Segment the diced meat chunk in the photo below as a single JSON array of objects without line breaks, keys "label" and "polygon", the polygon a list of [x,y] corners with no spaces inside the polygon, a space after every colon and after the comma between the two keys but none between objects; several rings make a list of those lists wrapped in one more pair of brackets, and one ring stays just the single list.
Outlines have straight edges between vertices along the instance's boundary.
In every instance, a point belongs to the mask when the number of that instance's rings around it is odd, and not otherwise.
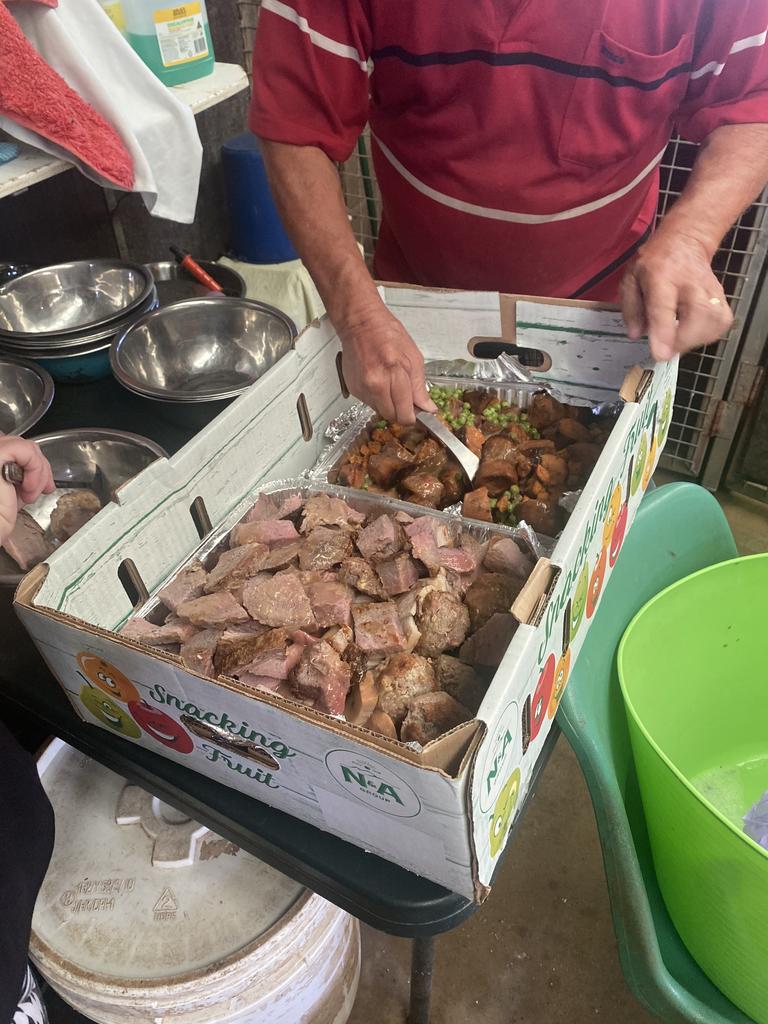
[{"label": "diced meat chunk", "polygon": [[313,646],[304,648],[300,661],[291,674],[291,682],[294,690],[299,696],[312,699],[318,709],[332,715],[343,715],[351,676],[350,667],[329,644],[322,640]]},{"label": "diced meat chunk", "polygon": [[465,598],[471,621],[472,630],[476,631],[496,613],[504,613],[509,611],[523,584],[522,580],[497,573],[485,572],[478,577],[467,591]]},{"label": "diced meat chunk", "polygon": [[565,407],[552,396],[545,392],[539,392],[534,395],[527,411],[528,419],[533,426],[540,431],[553,425],[565,416]]},{"label": "diced meat chunk", "polygon": [[561,529],[565,516],[564,511],[556,504],[525,497],[516,508],[517,519],[526,523],[536,532],[551,537],[555,537]]},{"label": "diced meat chunk", "polygon": [[463,644],[460,653],[461,660],[467,664],[493,668],[498,667],[516,631],[518,623],[514,616],[510,613],[496,613],[475,633]]},{"label": "diced meat chunk", "polygon": [[183,568],[181,572],[164,587],[159,591],[158,596],[164,605],[172,612],[176,612],[181,603],[202,596],[207,578],[207,572],[201,563],[196,560]]},{"label": "diced meat chunk", "polygon": [[232,623],[248,621],[248,614],[244,609],[235,599],[229,591],[221,591],[184,602],[178,607],[177,614],[182,618],[201,628],[223,628]]},{"label": "diced meat chunk", "polygon": [[350,535],[347,531],[325,527],[317,527],[308,534],[301,544],[299,555],[299,563],[302,570],[319,571],[326,570],[343,563],[352,552],[352,541]]},{"label": "diced meat chunk", "polygon": [[368,721],[366,728],[373,732],[393,740],[397,740],[398,738],[396,726],[390,716],[379,708],[375,708]]},{"label": "diced meat chunk", "polygon": [[382,655],[392,654],[405,650],[406,640],[398,614],[397,607],[393,602],[383,602],[377,604],[371,603],[353,606],[352,611],[354,625],[355,641],[359,648],[367,653]]},{"label": "diced meat chunk", "polygon": [[218,673],[232,675],[237,669],[249,664],[262,647],[260,639],[268,633],[269,629],[261,624],[248,622],[226,629],[222,634],[218,642],[214,659],[215,668]]},{"label": "diced meat chunk", "polygon": [[298,540],[299,535],[293,523],[289,520],[274,519],[243,523],[235,527],[232,532],[230,545],[234,547],[255,543],[268,545]]},{"label": "diced meat chunk", "polygon": [[484,461],[504,461],[512,459],[516,453],[517,445],[511,437],[501,434],[488,438],[483,447],[482,455]]},{"label": "diced meat chunk", "polygon": [[15,527],[2,546],[24,573],[50,556],[54,549],[47,539],[43,530],[35,520],[25,510],[21,510],[18,514]]},{"label": "diced meat chunk", "polygon": [[417,742],[423,746],[437,739],[443,734],[464,723],[471,720],[473,714],[445,692],[426,693],[410,702],[407,715],[401,727],[401,739],[405,742]]},{"label": "diced meat chunk", "polygon": [[427,595],[422,604],[421,613],[417,618],[417,624],[421,634],[421,638],[416,649],[418,653],[428,657],[435,657],[447,650],[459,647],[467,637],[470,627],[470,614],[461,599],[451,593],[432,592]]},{"label": "diced meat chunk", "polygon": [[258,675],[244,671],[238,674],[237,678],[240,683],[250,688],[258,691],[275,693],[279,691],[280,687],[284,684],[280,679],[262,675]]},{"label": "diced meat chunk", "polygon": [[413,556],[424,564],[430,572],[437,572],[441,565],[439,549],[449,545],[451,538],[447,525],[433,517],[425,516],[419,518],[406,528],[406,533],[411,545]]},{"label": "diced meat chunk", "polygon": [[300,543],[290,541],[283,543],[278,543],[271,546],[259,566],[259,571],[265,571],[282,569],[298,561],[298,556],[300,548]]},{"label": "diced meat chunk", "polygon": [[345,462],[338,470],[335,483],[336,482],[345,487],[356,489],[363,489],[366,481],[366,468],[362,463]]},{"label": "diced meat chunk", "polygon": [[408,653],[394,654],[376,676],[380,694],[379,701],[379,708],[390,716],[397,727],[401,724],[407,713],[410,702],[419,695],[437,690],[438,684],[433,667],[427,659],[416,654]]},{"label": "diced meat chunk", "polygon": [[493,460],[485,458],[481,463],[474,480],[476,488],[485,488],[490,496],[497,497],[505,491],[518,484],[518,475],[515,464],[510,460]]},{"label": "diced meat chunk", "polygon": [[220,630],[207,629],[199,632],[181,646],[180,654],[183,664],[191,671],[210,677],[215,676],[214,659],[216,648],[222,634]]},{"label": "diced meat chunk", "polygon": [[368,472],[372,481],[379,487],[387,489],[391,488],[400,474],[409,469],[413,464],[413,455],[404,447],[396,442],[388,442],[380,453],[371,454],[368,463]]},{"label": "diced meat chunk", "polygon": [[383,593],[381,581],[373,567],[364,558],[357,556],[351,556],[344,561],[339,571],[339,580],[348,584],[362,593],[375,597],[381,597]]},{"label": "diced meat chunk", "polygon": [[356,511],[342,499],[321,493],[314,495],[308,499],[304,507],[301,533],[309,533],[318,526],[333,526],[345,529],[351,529],[362,524],[365,518],[363,514]]},{"label": "diced meat chunk", "polygon": [[344,583],[321,581],[308,586],[307,592],[316,624],[320,629],[335,626],[348,626],[351,620],[352,589]]},{"label": "diced meat chunk", "polygon": [[442,472],[448,462],[448,454],[445,448],[435,439],[430,437],[424,440],[415,452],[415,459],[418,470],[436,476]]},{"label": "diced meat chunk", "polygon": [[264,558],[268,553],[268,549],[264,544],[255,543],[231,548],[221,554],[215,567],[208,575],[204,588],[208,594],[218,590],[233,590],[243,585],[246,580],[260,570]]},{"label": "diced meat chunk", "polygon": [[358,549],[365,559],[375,562],[391,558],[401,550],[403,545],[403,536],[401,527],[390,515],[382,514],[359,533],[356,542]]},{"label": "diced meat chunk", "polygon": [[264,494],[259,494],[256,499],[255,503],[243,519],[241,523],[249,523],[280,518],[276,501],[271,496]]},{"label": "diced meat chunk", "polygon": [[63,543],[71,537],[99,512],[102,506],[99,498],[93,491],[82,489],[68,492],[62,495],[58,500],[51,515],[49,530],[50,535],[58,542]]},{"label": "diced meat chunk", "polygon": [[128,620],[120,631],[121,635],[143,643],[149,646],[172,646],[186,642],[198,632],[192,624],[175,619],[159,626],[139,617]]},{"label": "diced meat chunk", "polygon": [[489,546],[483,563],[486,569],[495,573],[505,573],[515,576],[526,578],[530,573],[532,566],[530,560],[520,549],[512,537],[500,537],[492,540]]},{"label": "diced meat chunk", "polygon": [[278,500],[278,510],[276,518],[281,519],[286,518],[293,515],[303,508],[304,500],[300,494],[281,496]]},{"label": "diced meat chunk", "polygon": [[473,712],[477,711],[488,688],[487,682],[478,675],[474,668],[449,655],[443,654],[437,658],[435,665],[438,681],[441,688],[457,701]]},{"label": "diced meat chunk", "polygon": [[246,582],[243,592],[243,602],[247,611],[253,619],[266,625],[274,627],[282,626],[288,629],[312,629],[317,627],[308,595],[297,576],[289,572],[271,577],[259,577]]},{"label": "diced meat chunk", "polygon": [[413,472],[402,479],[401,483],[404,499],[432,508],[439,508],[442,502],[445,488],[438,477],[428,472]]},{"label": "diced meat chunk", "polygon": [[377,572],[384,590],[388,596],[395,596],[406,592],[419,580],[419,573],[415,562],[408,554],[402,553],[393,558],[377,563]]},{"label": "diced meat chunk", "polygon": [[460,574],[468,574],[474,572],[477,567],[477,561],[473,555],[469,550],[462,548],[446,548],[439,549],[438,554],[439,563],[442,567],[453,571]]},{"label": "diced meat chunk", "polygon": [[[289,631],[285,629],[280,628],[270,630],[261,636],[254,639],[250,648],[250,661],[230,670],[230,674],[240,677],[242,671],[257,675],[280,679],[287,679],[291,671],[300,659],[305,646],[294,643]],[[221,644],[216,659],[218,665]]]},{"label": "diced meat chunk", "polygon": [[442,502],[443,507],[452,505],[461,501],[465,488],[465,475],[460,466],[450,462],[440,474],[439,479],[444,488]]},{"label": "diced meat chunk", "polygon": [[480,487],[465,494],[463,502],[462,511],[463,515],[468,518],[486,522],[492,522],[492,516],[489,493],[487,487]]}]

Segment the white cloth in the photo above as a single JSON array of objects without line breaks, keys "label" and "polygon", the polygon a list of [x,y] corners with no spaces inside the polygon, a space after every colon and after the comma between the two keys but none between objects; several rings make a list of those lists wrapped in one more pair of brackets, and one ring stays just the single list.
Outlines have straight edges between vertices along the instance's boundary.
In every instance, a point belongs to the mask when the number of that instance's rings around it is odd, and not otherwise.
[{"label": "white cloth", "polygon": [[[185,224],[194,221],[203,152],[193,113],[144,64],[101,8],[98,0],[61,0],[57,9],[34,4],[12,4],[8,6],[29,42],[66,83],[113,125],[134,160],[134,191],[140,192],[148,210],[155,216]],[[71,154],[6,118],[0,118],[0,127],[14,137],[59,158],[73,162]],[[79,161],[73,161],[87,177],[106,187],[115,187]]]},{"label": "white cloth", "polygon": [[276,264],[253,264],[222,257],[218,262],[232,268],[242,276],[246,284],[246,296],[265,302],[279,309],[292,319],[298,331],[302,331],[312,320],[323,315],[325,310],[322,301],[308,272],[300,259]]}]

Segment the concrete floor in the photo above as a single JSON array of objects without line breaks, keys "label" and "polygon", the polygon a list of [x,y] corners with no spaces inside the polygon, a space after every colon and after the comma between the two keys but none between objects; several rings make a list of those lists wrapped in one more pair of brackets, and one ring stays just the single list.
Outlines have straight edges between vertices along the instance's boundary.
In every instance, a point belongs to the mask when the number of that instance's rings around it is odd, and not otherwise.
[{"label": "concrete floor", "polygon": [[[650,1024],[654,1019],[638,1005],[625,985],[619,967],[606,890],[600,849],[590,800],[577,763],[566,741],[561,738],[507,859],[501,875],[485,907],[460,928],[438,940],[433,1005],[433,1024],[464,1024],[468,1019],[490,1024],[582,1024],[602,1020],[615,1024]],[[358,998],[349,1024],[403,1024],[408,1002],[410,943],[363,928],[363,970]],[[727,494],[721,499],[742,554],[768,550],[768,507]],[[73,1024],[78,1019],[53,996],[49,1005],[51,1024]]]}]

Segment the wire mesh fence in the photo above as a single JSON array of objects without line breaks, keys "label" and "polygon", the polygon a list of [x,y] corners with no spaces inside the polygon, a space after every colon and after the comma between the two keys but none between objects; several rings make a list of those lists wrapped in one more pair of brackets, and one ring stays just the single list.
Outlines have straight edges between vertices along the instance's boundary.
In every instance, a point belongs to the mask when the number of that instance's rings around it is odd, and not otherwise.
[{"label": "wire mesh fence", "polygon": [[[737,354],[747,314],[753,299],[765,255],[768,197],[767,191],[742,215],[723,241],[713,262],[713,268],[723,287],[734,314],[734,324],[728,335],[713,345],[686,355],[681,361],[675,406],[663,462],[668,468],[690,476],[698,475],[707,454],[719,404],[723,397]],[[363,248],[367,263],[371,264],[380,222],[381,199],[374,171],[369,130],[365,128],[350,159],[339,167],[340,179],[355,236]],[[698,147],[677,137],[671,140],[662,161],[658,216],[663,217],[682,191],[690,173]],[[261,0],[237,0],[240,12],[245,57],[249,68]]]}]

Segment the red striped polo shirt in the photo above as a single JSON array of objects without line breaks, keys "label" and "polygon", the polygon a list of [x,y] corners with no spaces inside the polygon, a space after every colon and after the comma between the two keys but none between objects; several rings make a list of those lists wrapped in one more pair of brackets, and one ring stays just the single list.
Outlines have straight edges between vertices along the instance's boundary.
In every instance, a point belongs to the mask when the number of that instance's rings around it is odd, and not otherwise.
[{"label": "red striped polo shirt", "polygon": [[366,122],[370,121],[383,214],[374,270],[380,279],[438,286],[614,300],[624,264],[651,230],[657,201],[660,160],[673,129],[698,142],[720,125],[768,121],[768,0],[332,0],[263,0],[255,51],[251,126],[256,135],[279,142],[320,147],[334,161],[346,160]]}]

